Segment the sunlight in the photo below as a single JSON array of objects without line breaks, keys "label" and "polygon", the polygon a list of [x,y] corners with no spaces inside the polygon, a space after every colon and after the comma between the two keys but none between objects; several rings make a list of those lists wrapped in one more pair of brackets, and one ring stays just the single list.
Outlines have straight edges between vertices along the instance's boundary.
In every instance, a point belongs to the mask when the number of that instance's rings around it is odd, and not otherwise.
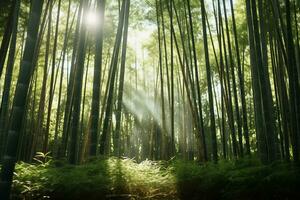
[{"label": "sunlight", "polygon": [[86,22],[89,27],[93,27],[93,28],[98,26],[100,22],[99,18],[100,20],[100,18],[98,14],[94,11],[92,11],[92,10],[88,12],[86,16]]},{"label": "sunlight", "polygon": [[150,25],[146,25],[143,30],[138,30],[130,28],[129,27],[128,42],[128,46],[132,47],[135,50],[137,62],[136,64],[137,68],[141,67],[142,65],[143,60],[147,60],[148,56],[148,51],[145,50],[144,45],[146,45],[148,40],[156,29],[155,28],[154,26]]}]

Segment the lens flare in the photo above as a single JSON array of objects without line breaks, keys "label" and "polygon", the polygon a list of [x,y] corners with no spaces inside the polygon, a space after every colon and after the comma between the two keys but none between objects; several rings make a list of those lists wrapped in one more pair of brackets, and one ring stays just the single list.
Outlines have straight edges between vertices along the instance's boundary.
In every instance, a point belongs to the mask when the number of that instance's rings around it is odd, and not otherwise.
[{"label": "lens flare", "polygon": [[92,11],[89,11],[86,16],[86,22],[88,26],[93,27],[97,27],[99,23],[99,17],[96,12]]}]

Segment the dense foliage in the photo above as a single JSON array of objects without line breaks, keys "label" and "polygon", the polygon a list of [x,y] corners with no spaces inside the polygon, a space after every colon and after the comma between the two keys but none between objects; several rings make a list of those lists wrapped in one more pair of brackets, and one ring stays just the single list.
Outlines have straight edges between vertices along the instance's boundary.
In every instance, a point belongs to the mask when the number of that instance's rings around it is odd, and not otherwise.
[{"label": "dense foliage", "polygon": [[70,165],[63,161],[52,161],[42,164],[29,164],[21,162],[16,166],[15,179],[13,185],[14,199],[75,199],[137,199],[229,199],[296,199],[300,197],[297,187],[300,183],[300,177],[299,168],[295,166],[291,166],[287,163],[275,163],[269,166],[261,165],[258,160],[246,159],[234,162],[222,161],[217,165],[213,164],[200,165],[195,162],[178,160],[162,161],[157,162],[148,160],[138,163],[131,159],[124,159],[110,158],[108,159],[92,159],[87,163],[83,165],[77,166]]}]

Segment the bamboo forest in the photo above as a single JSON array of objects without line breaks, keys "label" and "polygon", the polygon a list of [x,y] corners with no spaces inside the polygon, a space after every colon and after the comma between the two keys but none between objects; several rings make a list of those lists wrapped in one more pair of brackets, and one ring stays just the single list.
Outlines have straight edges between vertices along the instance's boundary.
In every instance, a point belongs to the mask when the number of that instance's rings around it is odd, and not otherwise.
[{"label": "bamboo forest", "polygon": [[38,200],[43,199],[66,200],[98,200],[102,199],[153,200],[202,200],[226,199],[230,200],[273,199],[283,200],[300,199],[300,0],[0,0],[0,200]]}]

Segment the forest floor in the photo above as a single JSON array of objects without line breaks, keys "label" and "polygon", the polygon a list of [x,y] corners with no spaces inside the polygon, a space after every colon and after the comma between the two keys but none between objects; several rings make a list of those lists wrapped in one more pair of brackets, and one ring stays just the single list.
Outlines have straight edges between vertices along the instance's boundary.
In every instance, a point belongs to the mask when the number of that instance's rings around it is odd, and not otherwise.
[{"label": "forest floor", "polygon": [[264,166],[254,159],[247,159],[236,161],[221,161],[217,164],[210,163],[203,165],[194,162],[177,160],[153,162],[148,160],[138,163],[131,159],[104,158],[91,160],[85,164],[76,166],[69,165],[62,161],[56,161],[52,160],[47,162],[39,161],[39,164],[27,164],[22,162],[17,165],[13,185],[13,199],[44,199],[69,200],[130,199],[184,199],[188,200],[199,199],[293,199],[300,199],[300,168],[288,163],[275,163],[268,166]]}]

